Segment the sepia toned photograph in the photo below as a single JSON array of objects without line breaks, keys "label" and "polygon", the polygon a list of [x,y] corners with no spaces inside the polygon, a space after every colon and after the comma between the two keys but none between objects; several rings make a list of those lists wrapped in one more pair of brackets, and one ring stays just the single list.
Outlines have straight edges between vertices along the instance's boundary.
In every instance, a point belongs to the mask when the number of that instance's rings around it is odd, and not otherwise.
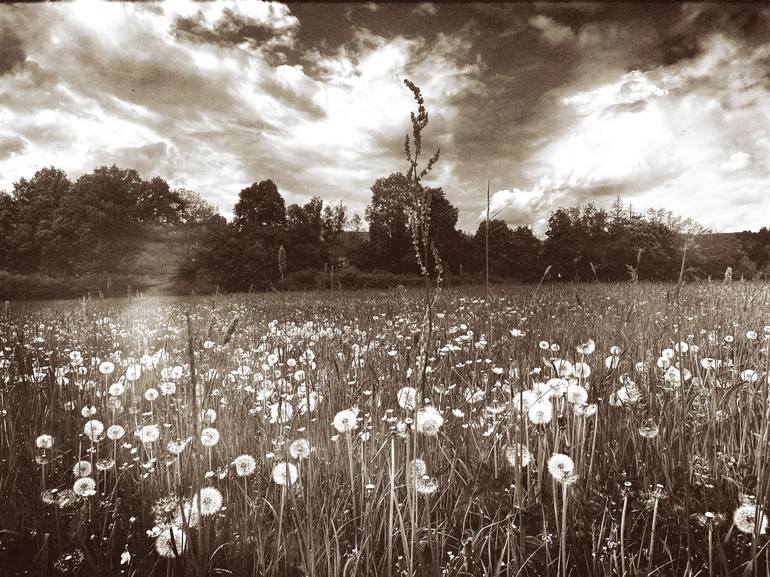
[{"label": "sepia toned photograph", "polygon": [[0,577],[770,577],[770,4],[731,2],[411,2],[89,1],[0,3]]}]

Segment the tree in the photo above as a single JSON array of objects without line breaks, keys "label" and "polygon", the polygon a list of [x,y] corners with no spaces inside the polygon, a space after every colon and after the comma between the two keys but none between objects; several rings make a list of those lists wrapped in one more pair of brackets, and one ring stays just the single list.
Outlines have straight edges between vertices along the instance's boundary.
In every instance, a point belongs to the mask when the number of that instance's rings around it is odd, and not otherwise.
[{"label": "tree", "polygon": [[347,213],[345,205],[340,201],[333,204],[328,204],[324,205],[322,219],[322,235],[325,242],[332,243],[336,241],[339,236],[345,229],[348,223]]},{"label": "tree", "polygon": [[284,200],[278,191],[276,184],[272,180],[266,179],[241,190],[239,194],[239,199],[234,208],[234,225],[240,231],[253,227],[283,227],[286,223],[286,210]]},{"label": "tree", "polygon": [[[490,275],[520,281],[529,281],[539,279],[538,258],[541,244],[529,228],[522,226],[512,229],[505,221],[498,219],[491,219],[489,223],[489,265]],[[486,221],[482,221],[479,225],[473,239],[475,251],[475,262],[474,271],[484,270]]]},{"label": "tree", "polygon": [[287,211],[287,224],[284,244],[287,258],[288,271],[291,272],[308,269],[322,269],[326,258],[326,252],[322,232],[324,228],[323,211],[323,201],[318,197],[314,197],[303,206],[291,205]]},{"label": "tree", "polygon": [[[418,246],[423,246],[422,231],[418,231],[416,240],[409,231],[407,213],[410,200],[407,177],[400,173],[394,173],[387,177],[378,179],[372,187],[372,200],[366,211],[366,217],[369,222],[369,232],[371,259],[376,267],[395,273],[415,273],[419,270],[415,254],[415,240]],[[430,215],[429,242],[433,242],[438,252],[449,270],[456,272],[462,263],[462,252],[458,251],[459,233],[455,228],[459,212],[448,200],[441,188],[426,188],[425,193],[428,198]],[[426,266],[432,273],[435,265],[433,255],[428,253]]]},{"label": "tree", "polygon": [[355,232],[359,232],[363,226],[363,220],[359,214],[355,213],[348,223],[348,230]]},{"label": "tree", "polygon": [[371,204],[366,208],[366,218],[369,223],[369,237],[373,268],[379,268],[397,273],[416,272],[413,243],[407,228],[405,209],[408,200],[407,179],[402,173],[394,173],[387,177],[377,179],[371,188],[372,194]]},{"label": "tree", "polygon": [[11,267],[19,273],[37,272],[42,264],[45,268],[58,266],[56,262],[47,257],[58,252],[55,242],[55,236],[52,231],[62,200],[70,191],[72,184],[63,171],[52,166],[37,171],[32,179],[21,178],[13,187],[13,225],[8,243],[13,247],[10,259]]}]

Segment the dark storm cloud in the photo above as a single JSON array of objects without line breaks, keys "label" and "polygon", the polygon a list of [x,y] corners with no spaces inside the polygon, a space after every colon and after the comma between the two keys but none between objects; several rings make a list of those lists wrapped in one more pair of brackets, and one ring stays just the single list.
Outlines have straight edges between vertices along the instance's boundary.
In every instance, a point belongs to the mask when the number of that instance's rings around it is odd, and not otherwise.
[{"label": "dark storm cloud", "polygon": [[172,28],[173,32],[179,37],[196,40],[202,42],[211,42],[225,46],[247,42],[259,45],[274,37],[274,31],[266,26],[249,23],[231,11],[225,11],[222,18],[211,27],[207,26],[200,15],[191,17],[180,17],[176,19]]},{"label": "dark storm cloud", "polygon": [[25,62],[26,56],[23,47],[22,39],[7,26],[0,22],[0,75],[12,72],[16,68]]}]

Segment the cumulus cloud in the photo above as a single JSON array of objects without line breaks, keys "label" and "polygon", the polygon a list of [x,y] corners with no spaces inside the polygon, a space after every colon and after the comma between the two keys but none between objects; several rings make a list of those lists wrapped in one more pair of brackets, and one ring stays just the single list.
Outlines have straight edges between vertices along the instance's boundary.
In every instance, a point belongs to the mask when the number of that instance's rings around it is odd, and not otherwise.
[{"label": "cumulus cloud", "polygon": [[751,159],[751,155],[743,151],[739,151],[731,154],[727,160],[721,164],[720,169],[724,172],[730,173],[742,170],[749,166]]},{"label": "cumulus cloud", "polygon": [[[438,35],[428,41],[423,36],[380,35],[362,27],[355,28],[353,40],[335,47],[298,45],[299,21],[285,5],[266,3],[185,2],[164,4],[95,4],[86,11],[75,5],[14,6],[11,16],[16,29],[26,38],[29,61],[22,72],[0,79],[0,119],[29,144],[4,160],[0,174],[0,190],[44,164],[62,167],[74,178],[100,164],[114,163],[139,169],[146,176],[161,175],[173,186],[193,187],[229,214],[240,189],[261,178],[273,178],[289,202],[301,202],[315,194],[345,201],[352,211],[362,212],[369,200],[368,186],[378,177],[403,168],[402,149],[414,103],[402,80],[407,76],[419,84],[428,96],[433,117],[428,133],[443,144],[451,139],[451,125],[459,113],[455,100],[460,94],[478,89],[479,66],[455,62],[456,52],[470,48],[465,35]],[[442,167],[445,177],[452,164]]]},{"label": "cumulus cloud", "polygon": [[705,39],[699,57],[645,71],[636,70],[588,90],[563,95],[562,114],[571,118],[568,129],[538,149],[528,165],[529,179],[536,183],[526,192],[499,194],[498,202],[509,205],[514,216],[530,210],[530,218],[542,222],[547,212],[558,205],[592,201],[605,205],[618,194],[633,202],[637,208],[664,207],[694,218],[718,230],[739,230],[766,225],[765,215],[770,213],[770,184],[765,159],[770,158],[770,85],[765,74],[765,64],[770,56],[770,45],[750,46],[717,34]]}]

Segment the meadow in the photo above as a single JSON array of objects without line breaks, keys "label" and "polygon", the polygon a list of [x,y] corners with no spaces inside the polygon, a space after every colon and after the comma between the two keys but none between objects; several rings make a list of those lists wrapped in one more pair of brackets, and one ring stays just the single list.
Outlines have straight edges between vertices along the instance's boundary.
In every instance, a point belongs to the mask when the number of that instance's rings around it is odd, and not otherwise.
[{"label": "meadow", "polygon": [[5,303],[0,325],[0,575],[245,576],[641,576],[770,575],[768,552],[768,349],[770,345],[770,285],[747,282],[684,284],[630,283],[493,287],[487,300],[483,288],[449,288],[437,293],[428,313],[422,290],[257,294],[207,297]]}]

